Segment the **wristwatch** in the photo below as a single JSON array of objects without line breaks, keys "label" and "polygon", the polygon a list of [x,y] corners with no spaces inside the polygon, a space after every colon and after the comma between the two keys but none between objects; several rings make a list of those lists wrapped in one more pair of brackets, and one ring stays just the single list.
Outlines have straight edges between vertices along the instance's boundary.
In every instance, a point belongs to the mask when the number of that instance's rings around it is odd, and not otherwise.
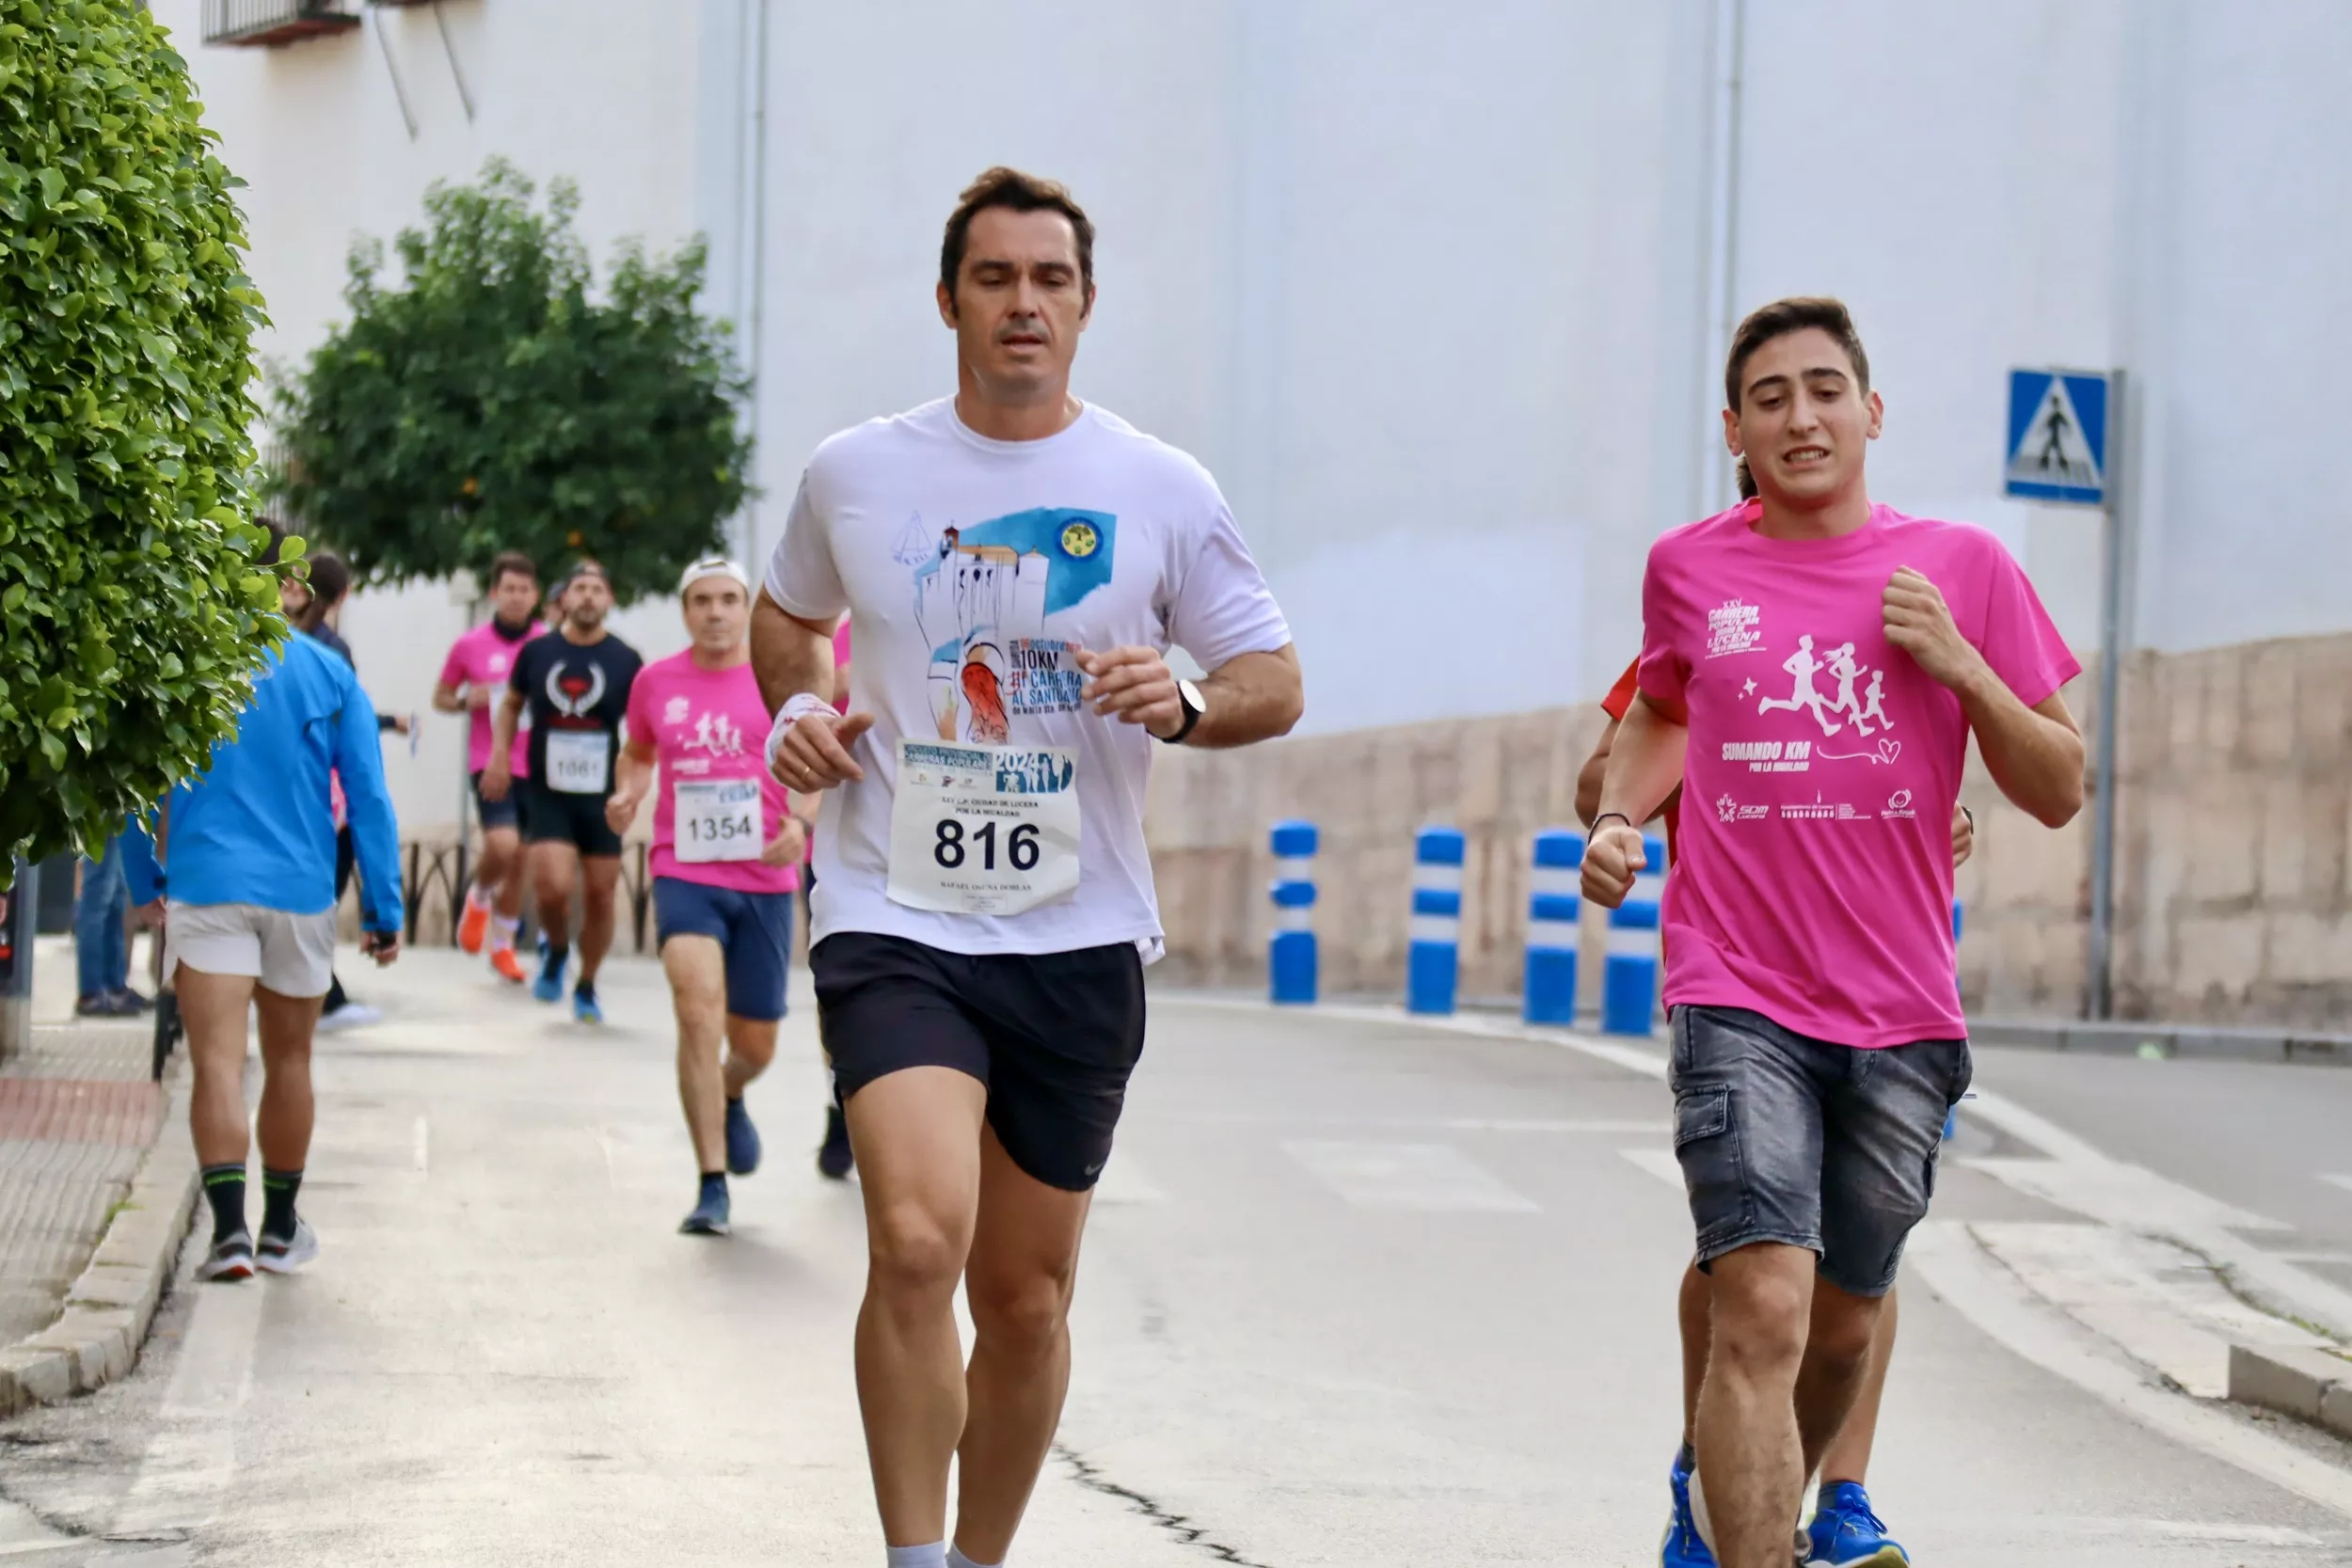
[{"label": "wristwatch", "polygon": [[1180,728],[1172,735],[1158,737],[1168,744],[1175,745],[1184,743],[1205,713],[1205,702],[1198,686],[1190,680],[1180,680],[1177,684],[1184,717]]}]

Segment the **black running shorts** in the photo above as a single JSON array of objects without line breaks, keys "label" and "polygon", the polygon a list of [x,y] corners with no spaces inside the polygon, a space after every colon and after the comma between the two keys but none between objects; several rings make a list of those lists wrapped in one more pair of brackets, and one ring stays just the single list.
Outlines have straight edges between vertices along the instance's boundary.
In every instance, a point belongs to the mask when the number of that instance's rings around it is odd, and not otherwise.
[{"label": "black running shorts", "polygon": [[623,849],[622,836],[612,829],[606,815],[607,796],[555,791],[534,779],[516,779],[511,791],[520,801],[523,836],[527,843],[557,842],[572,844],[583,857],[620,857]]},{"label": "black running shorts", "polygon": [[894,1071],[923,1066],[947,1067],[974,1076],[987,1087],[987,1121],[1021,1170],[1047,1185],[1074,1193],[1092,1189],[1109,1154],[1129,1079],[1141,1054],[1146,1025],[1142,962],[1132,942],[1046,955],[961,955],[885,934],[845,932],[825,937],[809,955],[823,1039],[845,1103],[864,1086]]}]

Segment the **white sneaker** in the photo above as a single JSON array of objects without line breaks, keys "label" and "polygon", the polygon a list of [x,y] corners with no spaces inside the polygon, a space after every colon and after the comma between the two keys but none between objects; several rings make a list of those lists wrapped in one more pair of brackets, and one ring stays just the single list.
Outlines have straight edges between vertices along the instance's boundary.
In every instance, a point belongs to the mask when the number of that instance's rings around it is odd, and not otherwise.
[{"label": "white sneaker", "polygon": [[297,1215],[295,1231],[291,1238],[279,1239],[263,1230],[254,1255],[254,1264],[263,1271],[282,1275],[295,1273],[319,1257],[320,1247],[318,1237],[308,1222]]},{"label": "white sneaker", "polygon": [[383,1022],[380,1010],[367,1005],[355,1002],[347,1002],[343,1006],[322,1015],[316,1026],[317,1033],[334,1033],[371,1025]]}]

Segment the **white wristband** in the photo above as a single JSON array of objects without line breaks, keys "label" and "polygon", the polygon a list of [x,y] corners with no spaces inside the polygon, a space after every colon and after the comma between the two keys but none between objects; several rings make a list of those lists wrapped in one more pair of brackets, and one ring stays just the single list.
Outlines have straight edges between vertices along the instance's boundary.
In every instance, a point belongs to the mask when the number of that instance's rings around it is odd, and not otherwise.
[{"label": "white wristband", "polygon": [[834,705],[812,693],[803,692],[790,697],[775,718],[767,742],[766,758],[771,770],[784,737],[800,719],[816,713],[836,719],[842,716]]}]

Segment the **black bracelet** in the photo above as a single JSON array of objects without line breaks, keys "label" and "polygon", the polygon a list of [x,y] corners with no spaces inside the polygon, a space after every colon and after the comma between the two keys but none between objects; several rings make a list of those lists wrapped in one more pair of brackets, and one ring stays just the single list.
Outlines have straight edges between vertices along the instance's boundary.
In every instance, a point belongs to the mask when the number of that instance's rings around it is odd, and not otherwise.
[{"label": "black bracelet", "polygon": [[1613,818],[1624,822],[1630,828],[1636,827],[1628,815],[1618,812],[1600,813],[1593,822],[1591,831],[1597,834],[1603,823]]}]

